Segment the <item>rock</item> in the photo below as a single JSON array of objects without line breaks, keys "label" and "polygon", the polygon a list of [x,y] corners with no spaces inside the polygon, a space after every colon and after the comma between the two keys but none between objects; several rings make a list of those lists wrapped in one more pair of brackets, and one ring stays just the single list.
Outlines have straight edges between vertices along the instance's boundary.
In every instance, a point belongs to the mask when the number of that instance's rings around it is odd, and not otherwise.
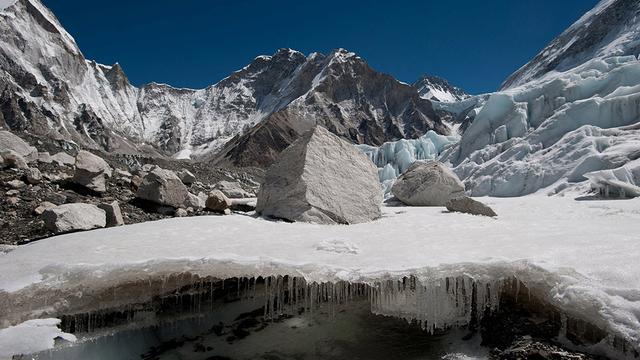
[{"label": "rock", "polygon": [[214,189],[219,190],[229,198],[233,199],[238,198],[252,198],[256,196],[244,190],[238,182],[220,181],[214,185]]},{"label": "rock", "polygon": [[20,190],[17,190],[13,189],[15,190],[10,190],[5,193],[5,196],[10,197],[12,197],[20,195]]},{"label": "rock", "polygon": [[124,221],[120,207],[118,201],[114,201],[110,203],[102,203],[98,205],[99,208],[105,211],[106,217],[106,227],[115,227],[124,225]]},{"label": "rock", "polygon": [[203,201],[197,196],[191,193],[188,193],[184,205],[185,207],[189,208],[199,209],[199,210],[204,208],[206,203],[207,202]]},{"label": "rock", "polygon": [[136,175],[134,175],[131,179],[131,183],[134,187],[135,189],[139,188],[143,181],[145,174],[144,176]]},{"label": "rock", "polygon": [[12,151],[16,153],[23,158],[28,162],[33,161],[37,159],[38,155],[37,149],[35,147],[31,146],[19,137],[8,131],[0,130],[0,154],[8,151]]},{"label": "rock", "polygon": [[56,208],[54,207],[58,206],[50,202],[46,202],[46,201],[42,203],[32,211],[36,215],[42,215],[44,212],[45,211],[49,209]]},{"label": "rock", "polygon": [[45,196],[46,200],[56,205],[60,205],[66,203],[67,199],[66,195],[58,193],[50,193]]},{"label": "rock", "polygon": [[178,176],[185,185],[190,185],[196,182],[196,177],[189,171],[185,169],[183,169],[177,172]]},{"label": "rock", "polygon": [[130,178],[133,176],[130,172],[123,170],[119,169],[115,169],[114,173],[119,177]]},{"label": "rock", "polygon": [[150,201],[160,205],[170,206],[174,208],[179,208],[183,206],[189,193],[186,187],[177,175],[171,171],[157,167],[145,176],[137,191],[136,196],[141,199]]},{"label": "rock", "polygon": [[465,196],[452,199],[447,202],[446,206],[449,211],[456,212],[492,217],[496,217],[497,215],[490,207],[480,202]]},{"label": "rock", "polygon": [[26,160],[20,155],[16,152],[12,150],[6,150],[2,152],[0,154],[3,158],[4,166],[5,167],[15,168],[20,169],[28,169],[29,167]]},{"label": "rock", "polygon": [[188,214],[187,210],[183,209],[184,208],[180,208],[176,210],[174,214],[175,217],[184,217],[188,216]]},{"label": "rock", "polygon": [[38,155],[38,162],[49,164],[53,162],[53,160],[49,152],[39,152]]},{"label": "rock", "polygon": [[274,164],[268,169],[264,182],[259,191],[256,211],[264,216],[284,219],[292,221],[301,221],[328,224],[352,224],[371,221],[380,217],[383,195],[376,166],[353,145],[326,130],[322,127],[318,126],[305,134],[282,152]]},{"label": "rock", "polygon": [[83,150],[78,153],[76,160],[76,169],[72,181],[77,184],[81,185],[95,192],[102,193],[106,191],[106,178],[111,176],[111,169],[107,163],[100,157]]},{"label": "rock", "polygon": [[89,230],[97,228],[102,228],[106,226],[106,216],[105,211],[93,205],[78,203],[60,205],[54,208],[48,209],[43,212],[42,217],[45,223],[46,228],[56,233],[63,233],[82,230]]},{"label": "rock", "polygon": [[225,215],[231,215],[232,213],[231,209],[225,209],[222,213]]},{"label": "rock", "polygon": [[26,187],[26,185],[23,181],[15,179],[7,182],[6,183],[7,186],[13,189],[21,189],[25,187]]},{"label": "rock", "polygon": [[256,207],[256,199],[254,198],[245,198],[241,199],[231,199],[232,204],[230,209],[234,211],[247,212],[255,211]]},{"label": "rock", "polygon": [[423,162],[419,161],[412,164],[396,181],[392,188],[392,194],[405,204],[411,206],[445,206],[450,199],[463,196],[465,190],[464,185],[453,171],[443,164],[437,161],[431,161]]},{"label": "rock", "polygon": [[42,175],[40,171],[36,168],[30,168],[26,171],[25,176],[25,178],[28,183],[34,185],[39,184],[42,180]]},{"label": "rock", "polygon": [[146,173],[150,172],[156,168],[158,166],[151,164],[144,164],[141,169],[141,171]]},{"label": "rock", "polygon": [[8,198],[7,199],[7,203],[12,206],[13,206],[17,205],[20,201],[21,200],[17,197],[10,197]]},{"label": "rock", "polygon": [[226,197],[221,191],[217,190],[213,190],[209,195],[205,205],[207,209],[218,212],[223,212],[227,209],[230,209],[231,205],[231,200]]},{"label": "rock", "polygon": [[50,157],[53,161],[57,163],[61,166],[71,166],[75,165],[76,159],[72,156],[64,152],[60,152]]}]

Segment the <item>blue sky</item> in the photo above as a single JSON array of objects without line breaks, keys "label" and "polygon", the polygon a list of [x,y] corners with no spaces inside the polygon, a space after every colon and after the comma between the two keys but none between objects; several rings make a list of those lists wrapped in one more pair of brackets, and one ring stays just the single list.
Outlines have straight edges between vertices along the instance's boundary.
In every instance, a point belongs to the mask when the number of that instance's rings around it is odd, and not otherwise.
[{"label": "blue sky", "polygon": [[374,68],[409,83],[425,73],[441,76],[474,94],[496,90],[505,78],[529,60],[550,41],[596,4],[597,0],[546,0],[524,1],[515,0],[383,1],[353,1],[341,0],[301,1],[185,0],[181,2],[162,0],[112,0],[98,3],[84,0],[44,0],[78,42],[86,57],[107,64],[120,63],[132,82],[137,85],[153,81],[184,87],[200,88],[216,82],[250,62],[258,54],[271,54],[284,46],[307,53],[315,51],[327,53],[332,49],[342,47],[359,54]]}]

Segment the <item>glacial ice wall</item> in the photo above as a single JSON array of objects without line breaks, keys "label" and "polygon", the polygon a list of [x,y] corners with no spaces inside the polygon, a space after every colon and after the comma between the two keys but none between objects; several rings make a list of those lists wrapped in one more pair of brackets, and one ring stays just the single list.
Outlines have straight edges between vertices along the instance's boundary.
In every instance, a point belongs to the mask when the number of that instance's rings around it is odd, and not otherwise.
[{"label": "glacial ice wall", "polygon": [[389,193],[395,179],[401,174],[408,169],[413,162],[421,160],[432,160],[437,158],[445,149],[458,142],[460,138],[459,136],[446,136],[440,135],[433,131],[428,131],[425,135],[416,139],[404,139],[393,142],[388,142],[379,147],[367,145],[355,145],[370,158],[378,168],[379,178],[387,195]]},{"label": "glacial ice wall", "polygon": [[529,194],[551,187],[549,192],[554,193],[588,180],[584,175],[594,171],[616,169],[640,157],[640,129],[636,126],[640,121],[640,61],[631,55],[591,61],[575,69],[562,73],[551,73],[543,78],[516,88],[488,95],[488,101],[478,101],[477,115],[462,136],[459,145],[445,151],[439,160],[453,164],[454,170],[463,181],[472,196],[519,196]]}]

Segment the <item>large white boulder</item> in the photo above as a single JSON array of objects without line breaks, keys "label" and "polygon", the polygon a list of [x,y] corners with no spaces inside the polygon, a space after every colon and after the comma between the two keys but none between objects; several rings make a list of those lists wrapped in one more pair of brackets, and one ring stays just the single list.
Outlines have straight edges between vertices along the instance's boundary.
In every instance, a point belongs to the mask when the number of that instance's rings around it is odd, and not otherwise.
[{"label": "large white boulder", "polygon": [[106,216],[105,211],[93,205],[78,203],[61,205],[44,211],[42,215],[45,225],[48,229],[56,233],[64,233],[74,231],[89,230],[97,228],[102,228],[106,226]]},{"label": "large white boulder", "polygon": [[30,145],[16,135],[8,131],[0,131],[0,153],[3,153],[7,151],[13,151],[22,157],[28,162],[32,161],[37,160],[38,156],[38,152],[36,148]]},{"label": "large white boulder", "polygon": [[170,206],[175,208],[179,208],[185,205],[189,194],[188,190],[179,177],[172,171],[156,167],[145,176],[137,191],[136,195],[138,198],[153,202],[160,205]]},{"label": "large white boulder", "polygon": [[327,224],[353,224],[371,221],[381,216],[380,206],[384,198],[375,165],[353,145],[331,133],[323,127],[318,126],[306,133],[281,153],[276,161],[268,170],[264,181],[259,191],[256,211],[264,216],[289,220]]},{"label": "large white boulder", "polygon": [[100,157],[83,150],[78,153],[76,157],[76,168],[72,182],[81,185],[93,191],[101,193],[106,191],[106,178],[111,176],[112,172],[110,166]]},{"label": "large white boulder", "polygon": [[449,200],[459,197],[464,196],[465,187],[456,174],[445,165],[437,161],[420,162],[419,161],[412,164],[396,181],[392,188],[392,194],[405,204],[412,206],[445,206]]}]

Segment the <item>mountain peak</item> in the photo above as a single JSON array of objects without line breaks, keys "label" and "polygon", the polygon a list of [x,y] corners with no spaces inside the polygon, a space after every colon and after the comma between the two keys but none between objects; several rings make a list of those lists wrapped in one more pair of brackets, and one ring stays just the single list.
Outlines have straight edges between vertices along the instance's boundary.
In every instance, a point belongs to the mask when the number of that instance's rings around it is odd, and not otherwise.
[{"label": "mountain peak", "polygon": [[462,100],[468,97],[470,95],[460,88],[452,85],[445,79],[440,77],[426,74],[424,74],[412,85],[418,89],[420,96],[426,99],[442,102],[453,102]]}]

